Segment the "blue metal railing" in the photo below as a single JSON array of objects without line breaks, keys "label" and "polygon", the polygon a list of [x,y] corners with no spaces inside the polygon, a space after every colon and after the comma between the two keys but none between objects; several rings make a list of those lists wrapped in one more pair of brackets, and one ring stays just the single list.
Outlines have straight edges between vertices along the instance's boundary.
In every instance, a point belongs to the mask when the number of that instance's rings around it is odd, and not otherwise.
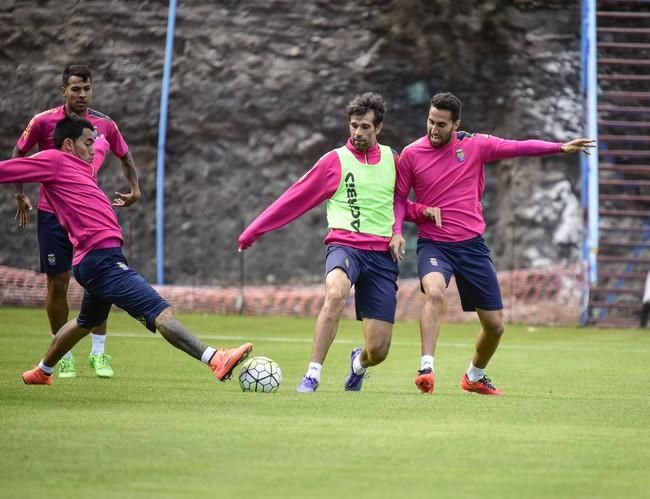
[{"label": "blue metal railing", "polygon": [[[599,243],[599,189],[598,156],[596,152],[589,156],[583,156],[581,163],[581,200],[585,215],[584,219],[585,225],[583,235],[583,260],[586,268],[587,276],[583,292],[583,310],[580,323],[586,324],[588,320],[588,310],[589,288],[597,284],[598,276],[597,260]],[[596,0],[583,0],[582,5],[581,79],[581,88],[584,108],[585,130],[587,137],[596,139],[598,135],[597,114],[597,98],[598,92],[596,50]]]},{"label": "blue metal railing", "polygon": [[158,137],[156,175],[156,280],[159,285],[164,284],[164,231],[165,157],[169,92],[173,55],[176,14],[176,0],[170,0],[169,6],[163,77],[161,89],[160,111]]}]

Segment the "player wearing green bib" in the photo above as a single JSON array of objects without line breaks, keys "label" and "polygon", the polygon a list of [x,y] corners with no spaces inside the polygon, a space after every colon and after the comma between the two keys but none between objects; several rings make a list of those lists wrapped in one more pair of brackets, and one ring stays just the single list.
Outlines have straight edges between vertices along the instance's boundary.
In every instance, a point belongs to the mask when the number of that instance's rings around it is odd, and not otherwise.
[{"label": "player wearing green bib", "polygon": [[[377,136],[382,129],[386,103],[377,93],[367,93],[356,97],[346,106],[350,138],[346,145],[327,153],[298,181],[251,223],[239,237],[239,250],[245,250],[264,234],[287,224],[321,203],[327,201],[328,233],[324,241],[327,246],[326,255],[325,300],[316,322],[310,362],[306,374],[297,388],[298,392],[315,392],[320,384],[321,370],[328,351],[335,337],[340,319],[353,285],[357,319],[363,321],[364,347],[355,348],[351,354],[350,371],[344,385],[346,390],[360,391],[368,367],[381,363],[389,352],[395,315],[398,268],[397,261],[402,258],[399,250],[391,252],[389,245],[392,239],[394,220],[394,196],[397,156],[390,148],[377,143]],[[410,203],[407,207],[407,220],[423,221],[431,210]]]}]

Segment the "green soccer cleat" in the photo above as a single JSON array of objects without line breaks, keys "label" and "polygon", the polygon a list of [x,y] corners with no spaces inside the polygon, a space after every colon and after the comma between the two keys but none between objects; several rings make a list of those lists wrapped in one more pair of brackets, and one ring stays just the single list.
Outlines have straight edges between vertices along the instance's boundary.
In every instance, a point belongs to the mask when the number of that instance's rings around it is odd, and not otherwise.
[{"label": "green soccer cleat", "polygon": [[114,373],[109,363],[110,356],[104,353],[100,354],[92,354],[92,352],[89,356],[89,362],[90,366],[94,369],[96,375],[101,378],[112,378]]},{"label": "green soccer cleat", "polygon": [[58,363],[58,378],[75,378],[76,374],[75,361],[73,356],[67,359],[63,357]]}]

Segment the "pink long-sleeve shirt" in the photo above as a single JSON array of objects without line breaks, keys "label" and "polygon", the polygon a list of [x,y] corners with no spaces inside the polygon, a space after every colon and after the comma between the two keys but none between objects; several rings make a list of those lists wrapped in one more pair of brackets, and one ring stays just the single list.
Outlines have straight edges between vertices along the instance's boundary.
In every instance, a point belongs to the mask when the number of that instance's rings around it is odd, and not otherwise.
[{"label": "pink long-sleeve shirt", "polygon": [[485,227],[481,201],[485,184],[485,164],[496,160],[522,156],[542,156],[561,152],[562,144],[537,140],[514,141],[481,134],[469,134],[465,132],[456,132],[449,143],[441,147],[433,147],[427,135],[406,146],[399,160],[396,188],[396,230],[400,231],[405,215],[405,203],[412,188],[417,204],[440,207],[442,217],[442,227],[436,227],[432,221],[417,220],[419,237],[442,242],[464,241],[483,234]]},{"label": "pink long-sleeve shirt", "polygon": [[45,150],[28,157],[15,158],[0,162],[0,183],[42,183],[42,195],[47,197],[60,223],[67,232],[74,249],[73,265],[77,265],[91,250],[121,246],[123,241],[122,231],[115,212],[110,201],[96,183],[96,173],[108,148],[108,143],[101,138],[96,141],[93,162],[89,164],[73,155],[56,149]]},{"label": "pink long-sleeve shirt", "polygon": [[[335,149],[320,158],[312,168],[253,221],[239,236],[239,249],[248,248],[258,239],[265,234],[286,225],[334,195],[338,189],[341,177],[341,163]],[[338,244],[364,250],[377,251],[387,251],[390,238],[371,234],[353,232],[342,229],[329,229],[323,244]],[[354,155],[357,160],[371,167],[378,164],[381,158],[380,147],[376,144],[365,151],[358,151],[349,139],[345,145]],[[417,219],[425,220],[421,213],[423,206],[407,203],[404,207],[406,220],[413,221]],[[394,157],[396,166],[399,158],[396,153]]]},{"label": "pink long-sleeve shirt", "polygon": [[[53,134],[56,124],[61,120],[66,117],[65,106],[62,105],[39,113],[32,118],[18,140],[16,145],[19,151],[24,154],[28,153],[34,146],[38,145],[39,151],[54,149]],[[127,144],[114,121],[110,117],[89,108],[83,118],[88,120],[96,129],[98,135],[103,135],[113,153],[120,158],[124,157],[129,151]],[[54,213],[54,209],[48,202],[47,198],[40,193],[38,204],[38,210]]]}]

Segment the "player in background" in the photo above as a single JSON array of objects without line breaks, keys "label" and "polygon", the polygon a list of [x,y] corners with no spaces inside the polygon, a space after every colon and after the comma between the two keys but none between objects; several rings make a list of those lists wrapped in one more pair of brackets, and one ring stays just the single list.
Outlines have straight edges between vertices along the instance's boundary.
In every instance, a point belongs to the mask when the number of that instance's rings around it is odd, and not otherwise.
[{"label": "player in background", "polygon": [[208,365],[218,379],[222,381],[230,377],[232,370],[252,351],[252,344],[246,343],[235,349],[217,349],[204,345],[175,318],[172,308],[150,285],[142,276],[130,268],[121,250],[123,237],[113,206],[122,207],[127,201],[124,196],[117,195],[112,204],[96,183],[96,172],[109,145],[101,136],[98,140],[94,125],[89,121],[72,115],[64,118],[56,124],[53,137],[56,149],[45,150],[29,157],[11,159],[0,162],[0,183],[23,182],[38,182],[42,184],[42,192],[74,246],[73,269],[75,278],[85,289],[79,316],[65,323],[55,335],[44,357],[36,367],[22,374],[24,383],[49,385],[55,365],[71,348],[94,328],[105,321],[113,304],[123,309],[154,333],[157,329],[170,344]]},{"label": "player in background", "polygon": [[[485,177],[484,164],[506,158],[583,152],[587,154],[596,141],[580,138],[563,144],[536,140],[516,141],[480,134],[471,134],[457,131],[460,125],[461,101],[451,93],[438,93],[432,97],[427,122],[427,134],[406,147],[400,156],[396,192],[396,232],[401,233],[406,199],[413,188],[416,203],[439,207],[444,215],[444,227],[418,221],[418,271],[424,298],[420,321],[421,345],[421,364],[415,383],[422,393],[431,393],[434,389],[434,353],[440,330],[440,319],[444,306],[444,295],[450,279],[454,274],[464,311],[476,311],[482,328],[476,340],[474,356],[465,375],[461,377],[460,385],[463,390],[488,395],[502,395],[485,374],[485,369],[497,348],[504,330],[503,309],[500,290],[493,261],[482,236],[485,228],[481,203]],[[391,244],[396,244],[392,251],[404,250],[404,239],[396,235]]]},{"label": "player in background", "polygon": [[[98,133],[107,140],[112,152],[120,159],[124,175],[129,184],[130,192],[115,194],[123,200],[122,206],[129,206],[139,200],[140,192],[136,168],[128,147],[117,126],[109,117],[90,108],[93,93],[91,72],[86,65],[70,65],[63,70],[61,92],[64,98],[64,105],[37,114],[33,117],[20,137],[12,153],[12,158],[23,157],[37,145],[40,151],[54,148],[53,131],[57,122],[71,113],[84,117],[94,125]],[[46,309],[52,335],[68,321],[69,309],[67,296],[71,270],[73,249],[67,235],[54,215],[54,211],[47,199],[41,193],[38,203],[38,236],[41,271],[47,275],[47,290]],[[110,356],[105,354],[106,323],[94,328],[89,362],[97,376],[105,378],[114,376],[109,362]],[[32,208],[29,198],[24,194],[22,184],[16,184],[15,196],[18,207],[16,217],[20,226],[24,228],[29,222],[29,213]],[[72,378],[76,376],[75,360],[71,352],[66,352],[59,365],[59,377]]]},{"label": "player in background", "polygon": [[[361,389],[367,368],[381,363],[388,355],[395,316],[399,252],[391,255],[389,248],[394,222],[394,195],[397,156],[390,148],[377,143],[377,137],[382,129],[386,103],[378,93],[366,93],[354,98],[346,107],[350,138],[344,146],[326,153],[303,177],[286,191],[247,227],[239,237],[239,250],[245,250],[264,234],[284,226],[323,202],[327,201],[328,232],[323,243],[327,244],[325,271],[325,301],[316,321],[310,363],[296,391],[304,393],[316,391],[320,382],[322,365],[335,336],[351,287],[355,286],[356,319],[363,321],[364,347],[354,349],[351,354],[349,373],[344,385],[345,390],[357,391]],[[423,211],[409,204],[409,215],[424,221]]]}]

